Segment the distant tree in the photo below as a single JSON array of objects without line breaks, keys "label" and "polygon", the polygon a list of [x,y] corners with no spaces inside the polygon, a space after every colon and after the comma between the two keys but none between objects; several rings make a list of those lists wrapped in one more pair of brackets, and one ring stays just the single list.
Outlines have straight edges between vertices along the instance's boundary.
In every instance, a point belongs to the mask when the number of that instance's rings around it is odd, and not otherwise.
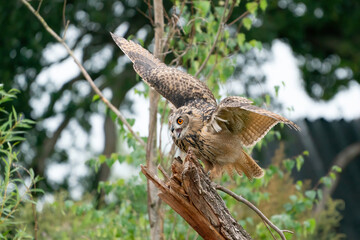
[{"label": "distant tree", "polygon": [[[59,149],[56,145],[62,133],[68,128],[70,123],[80,126],[82,130],[88,133],[92,127],[89,123],[90,116],[95,113],[104,113],[96,102],[92,102],[93,93],[84,93],[83,76],[79,73],[71,79],[63,79],[64,84],[56,88],[49,78],[43,84],[37,81],[39,74],[56,65],[64,62],[69,59],[68,55],[59,56],[52,53],[55,41],[27,9],[18,1],[7,1],[0,5],[2,34],[7,37],[0,38],[0,62],[1,66],[0,77],[5,89],[18,88],[23,92],[14,104],[17,110],[38,123],[36,128],[32,129],[28,139],[22,147],[25,154],[24,163],[34,168],[36,174],[44,176],[46,167],[53,162],[66,162],[68,158],[68,152],[64,149]],[[147,45],[152,41],[153,35],[150,24],[142,12],[147,10],[147,5],[142,1],[92,1],[88,0],[68,1],[64,10],[64,1],[40,1],[39,11],[44,17],[49,25],[58,33],[63,33],[68,20],[69,21],[67,41],[72,49],[81,52],[81,61],[86,65],[89,72],[100,89],[107,89],[111,91],[111,102],[118,107],[123,104],[125,95],[137,82],[134,71],[129,71],[131,65],[124,65],[119,58],[122,53],[112,51],[115,47],[108,31],[115,31],[119,26],[122,35],[126,37],[133,35],[140,34]],[[105,144],[103,154],[108,155],[116,151],[117,137],[114,124],[108,115],[104,123]],[[100,180],[106,180],[109,174],[109,169],[105,164],[99,172],[97,178],[92,177],[82,183],[91,188]],[[50,131],[44,122],[55,117],[60,118],[60,122],[54,131]],[[42,183],[48,189],[57,188],[60,186],[49,185],[46,178]],[[61,187],[68,187],[67,177]]]},{"label": "distant tree", "polygon": [[[283,41],[289,45],[298,59],[306,92],[310,96],[316,100],[328,100],[332,98],[340,91],[346,88],[352,80],[360,84],[360,69],[359,65],[360,57],[360,34],[357,23],[360,21],[360,2],[352,0],[338,0],[322,1],[300,0],[280,0],[276,1],[267,1],[268,5],[266,14],[260,14],[253,18],[253,28],[247,32],[245,28],[246,36],[250,39],[255,38],[263,43],[264,47],[268,48],[276,38]],[[240,8],[234,10],[233,16],[236,17],[236,13],[241,14],[243,10]]]}]

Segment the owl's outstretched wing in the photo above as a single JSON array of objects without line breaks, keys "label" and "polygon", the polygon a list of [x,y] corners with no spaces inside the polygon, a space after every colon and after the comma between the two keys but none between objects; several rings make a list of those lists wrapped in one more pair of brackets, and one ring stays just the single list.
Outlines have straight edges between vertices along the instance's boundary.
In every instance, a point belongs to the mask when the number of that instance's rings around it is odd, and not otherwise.
[{"label": "owl's outstretched wing", "polygon": [[233,96],[223,99],[217,107],[211,118],[210,123],[214,130],[218,132],[226,128],[231,132],[239,136],[242,143],[245,147],[249,147],[253,145],[266,135],[269,130],[279,122],[283,123],[297,130],[299,130],[298,126],[289,120],[279,115],[253,105],[251,101],[245,98]]},{"label": "owl's outstretched wing", "polygon": [[120,48],[129,58],[133,62],[133,66],[135,70],[149,86],[153,88],[169,101],[177,108],[195,103],[207,103],[216,106],[216,101],[212,93],[205,83],[186,73],[174,68],[168,67],[158,59],[154,57],[151,53],[138,44],[115,35],[111,33],[112,38]]}]

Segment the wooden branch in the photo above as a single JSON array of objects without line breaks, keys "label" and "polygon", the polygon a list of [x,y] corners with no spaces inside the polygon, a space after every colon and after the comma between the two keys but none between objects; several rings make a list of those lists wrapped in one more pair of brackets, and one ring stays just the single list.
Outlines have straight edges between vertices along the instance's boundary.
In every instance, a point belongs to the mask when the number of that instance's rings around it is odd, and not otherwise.
[{"label": "wooden branch", "polygon": [[230,26],[232,25],[241,19],[245,18],[246,16],[250,14],[250,12],[249,11],[245,11],[245,12],[230,23],[227,25]]},{"label": "wooden branch", "polygon": [[[97,87],[92,79],[88,73],[80,62],[76,57],[74,53],[66,43],[64,39],[59,36],[52,28],[48,26],[47,22],[43,19],[39,12],[34,9],[30,3],[26,0],[21,0],[21,1],[36,17],[44,27],[47,32],[51,35],[60,43],[64,46],[68,53],[73,59],[74,61],[81,71],[86,80],[87,80],[92,88],[95,92],[100,98],[116,115],[123,123],[129,131],[140,144],[141,144],[145,149],[146,145],[142,138],[133,130],[131,126],[121,112],[113,105],[106,99],[98,87]],[[40,7],[40,3],[38,8],[39,9]]]},{"label": "wooden branch", "polygon": [[172,177],[165,177],[165,182],[161,181],[157,176],[146,167],[141,166],[141,170],[146,177],[153,182],[156,187],[160,190],[159,197],[171,207],[189,223],[189,224],[202,238],[211,240],[226,239],[235,239],[240,240],[251,239],[250,235],[243,229],[231,215],[224,202],[212,185],[211,181],[196,158],[190,152],[183,162],[179,157],[174,159],[172,166]]},{"label": "wooden branch", "polygon": [[[266,226],[268,225],[276,231],[280,236],[282,240],[286,240],[286,238],[284,234],[284,232],[292,233],[293,235],[293,232],[288,230],[282,230],[280,229],[267,218],[258,208],[246,199],[245,198],[234,193],[228,189],[220,185],[216,184],[214,184],[215,188],[219,190],[224,192],[232,197],[238,201],[243,203],[249,207],[251,209],[258,214],[258,215],[263,221]],[[270,232],[272,235],[271,231]]]}]

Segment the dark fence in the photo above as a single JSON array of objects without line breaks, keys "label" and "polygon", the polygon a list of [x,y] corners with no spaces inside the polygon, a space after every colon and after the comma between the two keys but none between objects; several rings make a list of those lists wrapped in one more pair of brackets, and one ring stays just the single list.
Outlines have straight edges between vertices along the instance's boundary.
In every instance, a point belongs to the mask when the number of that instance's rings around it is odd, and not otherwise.
[{"label": "dark fence", "polygon": [[[327,173],[340,153],[344,154],[349,146],[360,143],[360,119],[349,121],[342,120],[330,121],[323,119],[312,121],[306,119],[296,122],[301,128],[301,132],[296,132],[287,128],[282,129],[282,135],[285,140],[285,153],[287,157],[295,156],[301,153],[305,150],[308,150],[310,155],[305,158],[304,166],[300,172],[294,171],[293,175],[295,179],[311,179],[313,184],[317,183],[319,179]],[[340,176],[340,180],[332,196],[335,199],[343,199],[345,202],[345,208],[339,231],[343,232],[347,235],[347,239],[359,239],[360,231],[360,156],[356,155],[343,170]],[[254,157],[259,160],[262,166],[268,165],[274,155],[275,150],[279,148],[279,141],[273,141],[259,152],[254,151]]]}]

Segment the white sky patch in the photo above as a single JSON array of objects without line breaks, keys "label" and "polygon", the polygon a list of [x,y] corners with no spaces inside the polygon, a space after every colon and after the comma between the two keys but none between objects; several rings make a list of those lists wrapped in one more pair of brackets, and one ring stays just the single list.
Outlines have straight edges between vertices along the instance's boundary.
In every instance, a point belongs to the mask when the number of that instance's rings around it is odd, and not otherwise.
[{"label": "white sky patch", "polygon": [[[308,118],[312,120],[320,118],[324,118],[328,120],[342,119],[343,118],[347,120],[355,119],[360,117],[360,111],[353,111],[359,107],[355,106],[360,102],[360,85],[354,82],[349,85],[349,88],[339,92],[332,100],[326,102],[324,101],[316,101],[308,96],[302,84],[300,72],[295,59],[289,46],[282,42],[277,40],[273,44],[271,49],[273,54],[273,60],[268,62],[263,65],[262,69],[266,75],[267,79],[265,86],[269,93],[275,96],[274,86],[280,86],[278,98],[275,100],[279,102],[286,108],[294,108],[294,111],[285,111],[285,115],[292,119]],[[286,83],[284,88],[282,82]]]},{"label": "white sky patch", "polygon": [[[144,91],[144,83],[138,83],[135,87],[128,92],[126,97],[133,102],[132,109],[134,113],[131,113],[125,109],[122,111],[127,118],[135,118],[135,123],[133,127],[135,131],[140,133],[140,136],[147,136],[149,127],[149,100],[142,95],[136,94],[135,95],[134,88],[140,91]],[[167,124],[164,124],[162,128],[161,137],[162,147],[165,151],[169,151],[171,147],[171,139]],[[157,128],[158,134],[160,131],[160,120],[161,116],[158,112],[158,119]],[[159,137],[157,140],[159,144]]]},{"label": "white sky patch", "polygon": [[91,130],[89,140],[90,148],[95,152],[100,152],[103,150],[104,146],[104,132],[103,128],[104,124],[104,116],[103,116],[99,114],[92,114],[90,118],[90,122],[92,127]]}]

